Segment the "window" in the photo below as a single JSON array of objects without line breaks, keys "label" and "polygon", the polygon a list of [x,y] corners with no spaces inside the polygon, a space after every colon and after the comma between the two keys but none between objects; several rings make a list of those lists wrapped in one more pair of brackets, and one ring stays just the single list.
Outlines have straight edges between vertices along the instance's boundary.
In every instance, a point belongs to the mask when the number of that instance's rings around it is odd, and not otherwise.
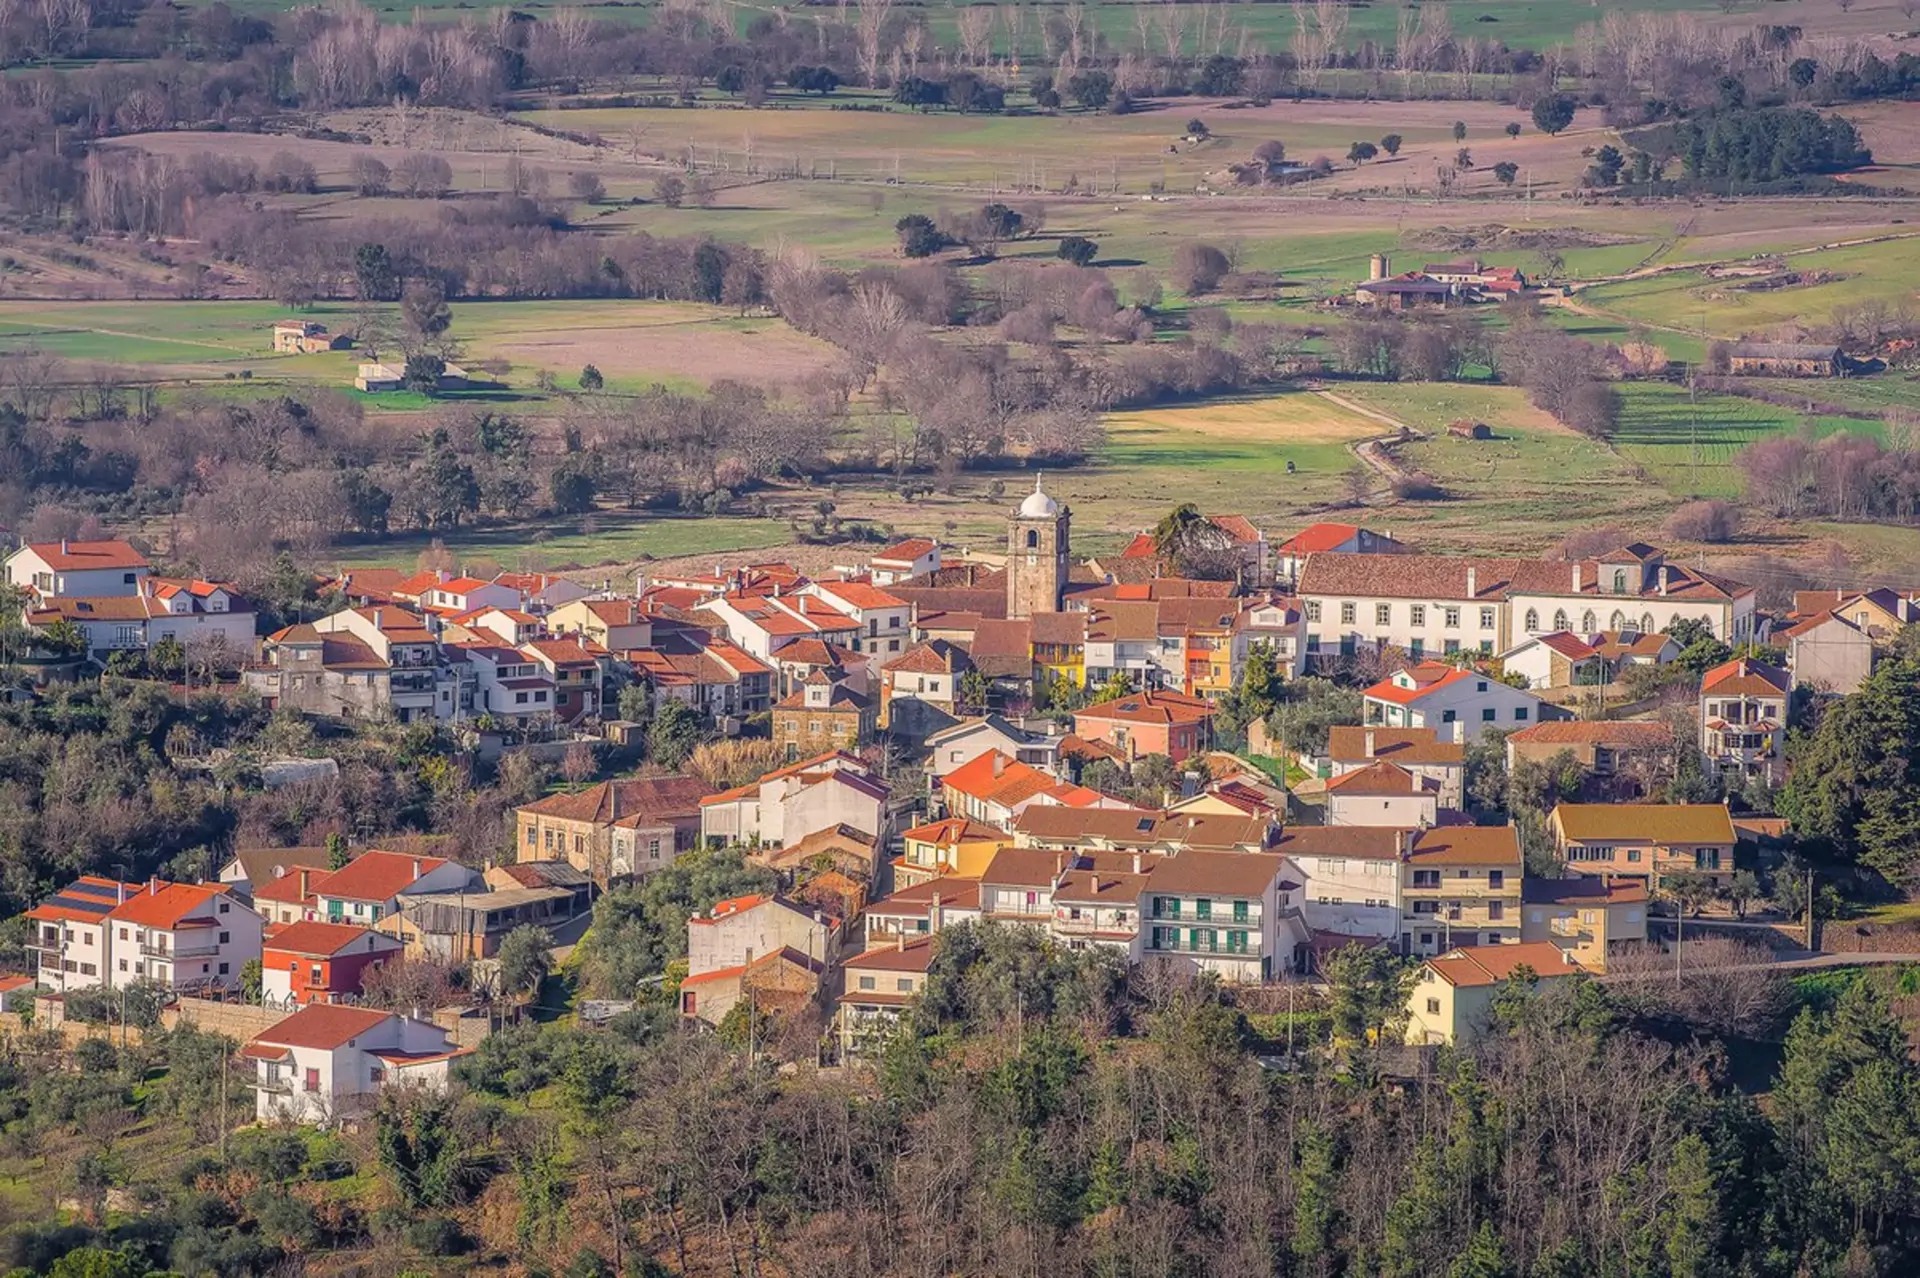
[{"label": "window", "polygon": [[128,965],[127,960],[123,959],[118,961],[118,970],[125,973],[128,969]]},{"label": "window", "polygon": [[1426,622],[1426,606],[1419,604],[1410,605],[1410,621],[1413,626],[1424,626]]},{"label": "window", "polygon": [[1439,999],[1435,998],[1428,998],[1426,1001],[1426,1010],[1428,1015],[1438,1015],[1441,1010],[1441,1004]]},{"label": "window", "polygon": [[1588,610],[1583,613],[1582,622],[1582,633],[1593,633],[1598,629],[1596,615],[1592,610]]},{"label": "window", "polygon": [[1385,626],[1391,624],[1391,605],[1384,603],[1380,603],[1375,606],[1376,624]]},{"label": "window", "polygon": [[907,977],[896,978],[896,991],[902,993],[912,993],[914,989],[913,980]]},{"label": "window", "polygon": [[1414,870],[1413,875],[1413,886],[1417,888],[1439,888],[1441,881],[1441,872],[1437,870]]},{"label": "window", "polygon": [[1609,621],[1609,629],[1615,631],[1623,631],[1629,628],[1626,616],[1620,610],[1615,610],[1611,615]]},{"label": "window", "polygon": [[1439,910],[1439,902],[1429,900],[1421,900],[1413,902],[1413,914],[1418,915],[1436,915]]},{"label": "window", "polygon": [[377,1085],[383,1082],[385,1077],[385,1069],[380,1066],[374,1066],[370,1068],[369,1075],[370,1082]]},{"label": "window", "polygon": [[1305,617],[1307,621],[1318,623],[1321,619],[1321,606],[1318,601],[1310,600],[1305,604]]},{"label": "window", "polygon": [[1489,683],[1485,680],[1479,680],[1476,685],[1476,692],[1485,693],[1489,691]]},{"label": "window", "polygon": [[1655,631],[1654,620],[1651,613],[1644,613],[1640,620],[1640,633],[1645,634],[1651,634]]},{"label": "window", "polygon": [[1504,871],[1498,870],[1490,870],[1488,876],[1488,885],[1490,889],[1499,890],[1504,888]]},{"label": "window", "polygon": [[1504,902],[1498,901],[1490,901],[1487,907],[1488,920],[1495,921],[1504,920]]},{"label": "window", "polygon": [[129,938],[128,929],[125,927],[121,927],[118,931],[118,936],[120,940],[124,941]]},{"label": "window", "polygon": [[1639,863],[1642,859],[1642,854],[1640,850],[1628,850],[1626,859],[1630,863]]},{"label": "window", "polygon": [[1037,530],[1031,529],[1026,531],[1025,540],[1025,544],[1028,549],[1036,549],[1039,544],[1039,536]]},{"label": "window", "polygon": [[1490,630],[1496,627],[1496,610],[1492,607],[1480,607],[1479,612],[1479,628],[1483,630]]},{"label": "window", "polygon": [[1335,877],[1343,875],[1345,871],[1344,859],[1328,858],[1322,861],[1322,873],[1328,877]]},{"label": "window", "polygon": [[1564,609],[1560,609],[1555,612],[1553,619],[1553,627],[1555,631],[1566,631],[1569,626],[1568,615]]},{"label": "window", "polygon": [[660,856],[661,846],[659,839],[655,838],[648,841],[648,856],[650,860],[658,860]]},{"label": "window", "polygon": [[1539,615],[1536,609],[1528,609],[1524,616],[1524,629],[1529,633],[1537,633],[1539,629]]},{"label": "window", "polygon": [[1515,709],[1513,718],[1517,721],[1526,721],[1529,717],[1529,708],[1523,706]]},{"label": "window", "polygon": [[1443,625],[1448,628],[1459,628],[1462,611],[1457,607],[1445,607],[1443,611]]},{"label": "window", "polygon": [[861,975],[858,979],[858,989],[873,991],[876,987],[876,978],[870,975]]},{"label": "window", "polygon": [[97,968],[95,964],[83,962],[79,964],[80,975],[89,976],[97,975]]},{"label": "window", "polygon": [[225,931],[219,932],[219,944],[230,944],[230,933]]},{"label": "window", "polygon": [[304,1090],[308,1092],[318,1092],[320,1088],[319,1070],[315,1068],[309,1068],[305,1071],[304,1080]]},{"label": "window", "polygon": [[1443,650],[1446,655],[1456,655],[1460,650],[1460,640],[1449,638],[1443,642]]},{"label": "window", "polygon": [[519,705],[524,705],[528,703],[529,699],[529,695],[525,692],[519,692],[515,694],[515,703]]},{"label": "window", "polygon": [[1210,920],[1212,902],[1208,899],[1203,898],[1196,901],[1195,906],[1195,918],[1201,920]]},{"label": "window", "polygon": [[228,913],[230,908],[227,902],[221,901],[217,906],[217,913]]},{"label": "window", "polygon": [[529,847],[537,847],[538,839],[538,834],[535,828],[530,826],[526,832],[526,842]]},{"label": "window", "polygon": [[1246,922],[1249,917],[1249,902],[1245,900],[1235,900],[1233,904],[1233,921],[1238,922]]},{"label": "window", "polygon": [[1340,606],[1340,622],[1344,625],[1353,625],[1356,620],[1356,605],[1351,602],[1343,602]]},{"label": "window", "polygon": [[1422,657],[1424,653],[1424,639],[1417,637],[1413,637],[1409,644],[1409,655],[1416,659]]},{"label": "window", "polygon": [[1613,581],[1613,590],[1615,594],[1627,593],[1627,572],[1623,569],[1616,569]]},{"label": "window", "polygon": [[1448,709],[1442,712],[1442,723],[1452,723],[1456,721],[1457,717],[1457,712],[1452,709]]},{"label": "window", "polygon": [[1481,710],[1481,718],[1483,722],[1495,722],[1497,711],[1493,708],[1489,707]]},{"label": "window", "polygon": [[228,975],[230,970],[230,964],[223,962],[218,965],[218,975]]}]

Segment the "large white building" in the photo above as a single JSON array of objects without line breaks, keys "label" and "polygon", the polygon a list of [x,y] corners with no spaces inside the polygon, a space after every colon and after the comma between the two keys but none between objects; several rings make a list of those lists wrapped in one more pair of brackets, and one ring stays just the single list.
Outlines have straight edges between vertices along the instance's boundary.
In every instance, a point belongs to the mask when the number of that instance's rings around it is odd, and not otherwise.
[{"label": "large white building", "polygon": [[149,569],[149,561],[129,544],[120,540],[66,541],[26,544],[4,560],[4,582],[33,592],[40,597],[122,597],[139,595]]},{"label": "large white building", "polygon": [[1327,553],[1310,555],[1299,572],[1299,593],[1306,616],[1308,656],[1327,657],[1392,646],[1417,657],[1465,652],[1489,655],[1514,648],[1529,635],[1563,631],[1591,634],[1603,631],[1657,632],[1678,620],[1700,620],[1720,639],[1735,645],[1754,635],[1755,591],[1744,584],[1667,562],[1659,549],[1636,543],[1593,559],[1565,562],[1518,559],[1475,559],[1436,555]]},{"label": "large white building", "polygon": [[833,752],[783,767],[754,782],[704,798],[700,802],[701,838],[725,844],[757,843],[778,847],[795,843],[810,834],[842,825],[883,838],[888,832],[888,788],[867,765],[851,755]]},{"label": "large white building", "polygon": [[1400,671],[1363,691],[1363,716],[1366,727],[1432,730],[1443,741],[1465,743],[1475,740],[1487,729],[1505,731],[1531,726],[1547,716],[1547,704],[1530,692],[1512,687],[1480,671],[1429,661]]},{"label": "large white building", "polygon": [[31,930],[27,948],[36,957],[36,980],[41,987],[56,992],[95,988],[119,989],[138,984],[156,984],[177,990],[215,991],[238,989],[243,964],[261,957],[263,921],[223,884],[190,885],[154,880],[134,884],[85,875],[26,912]]}]

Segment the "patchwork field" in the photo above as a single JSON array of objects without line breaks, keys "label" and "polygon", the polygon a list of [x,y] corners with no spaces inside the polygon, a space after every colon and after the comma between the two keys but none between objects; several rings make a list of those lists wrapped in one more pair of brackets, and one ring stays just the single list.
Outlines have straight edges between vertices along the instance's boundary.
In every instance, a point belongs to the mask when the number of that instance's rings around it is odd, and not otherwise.
[{"label": "patchwork field", "polygon": [[1620,386],[1625,408],[1613,443],[1622,455],[1644,469],[1652,480],[1678,496],[1738,497],[1741,480],[1731,461],[1739,450],[1754,441],[1774,434],[1802,431],[1816,437],[1840,431],[1881,434],[1880,422],[1804,414],[1738,397],[1706,394],[1691,397],[1685,387],[1663,383],[1631,383]]}]

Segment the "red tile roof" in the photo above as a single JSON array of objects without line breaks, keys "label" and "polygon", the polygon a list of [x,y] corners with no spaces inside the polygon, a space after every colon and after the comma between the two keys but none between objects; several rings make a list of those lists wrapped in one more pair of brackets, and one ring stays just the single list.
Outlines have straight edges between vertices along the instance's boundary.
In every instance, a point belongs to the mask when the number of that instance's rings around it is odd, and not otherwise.
[{"label": "red tile roof", "polygon": [[224,886],[164,883],[154,892],[147,892],[130,898],[106,915],[110,919],[150,928],[170,930],[189,922],[214,922],[213,901],[228,895]]},{"label": "red tile roof", "polygon": [[106,540],[29,543],[26,547],[55,570],[90,570],[135,569],[149,567],[148,560],[124,540]]},{"label": "red tile roof", "polygon": [[1414,681],[1411,687],[1401,686],[1392,676],[1364,690],[1363,697],[1403,705],[1412,703],[1439,689],[1469,678],[1487,678],[1476,672],[1436,662],[1423,662],[1400,673]]},{"label": "red tile roof", "polygon": [[1057,784],[1057,779],[1050,774],[1013,759],[996,750],[988,750],[942,778],[942,789],[1010,808],[1048,790]]},{"label": "red tile roof", "polygon": [[1437,730],[1428,728],[1405,729],[1340,725],[1330,729],[1328,755],[1336,761],[1354,761],[1366,759],[1385,759],[1403,766],[1463,764],[1464,744],[1439,741]]},{"label": "red tile roof", "polygon": [[1323,522],[1311,525],[1282,543],[1279,548],[1283,554],[1297,555],[1332,551],[1358,535],[1361,530],[1357,525]]},{"label": "red tile roof", "polygon": [[397,1013],[386,1011],[353,1007],[337,1004],[315,1003],[309,1005],[255,1037],[248,1046],[252,1048],[282,1047],[333,1050],[381,1025]]},{"label": "red tile roof", "polygon": [[843,603],[862,610],[907,607],[906,601],[870,583],[850,581],[831,581],[820,583],[820,589]]},{"label": "red tile roof", "polygon": [[1076,723],[1083,717],[1099,721],[1178,725],[1196,723],[1211,719],[1215,712],[1212,704],[1204,699],[1163,691],[1148,691],[1115,698],[1074,712]]},{"label": "red tile roof", "polygon": [[1502,984],[1523,966],[1532,970],[1535,976],[1543,978],[1576,973],[1583,970],[1550,941],[1457,948],[1427,961],[1426,967],[1454,987],[1476,987]]},{"label": "red tile roof", "polygon": [[1671,747],[1674,739],[1671,727],[1664,722],[1627,720],[1608,721],[1560,720],[1540,723],[1511,733],[1507,741],[1522,744],[1592,744],[1623,748],[1650,748]]},{"label": "red tile roof", "polygon": [[937,543],[931,539],[921,538],[908,538],[870,557],[870,563],[903,564],[909,565],[937,548]]},{"label": "red tile roof", "polygon": [[1791,680],[1785,670],[1748,658],[1737,658],[1705,672],[1702,678],[1702,693],[1767,697],[1781,697],[1787,695]]},{"label": "red tile roof", "polygon": [[391,943],[374,949],[397,948],[398,941],[363,927],[321,921],[297,921],[280,926],[265,940],[264,951],[304,956],[331,956],[357,944],[365,950],[367,938],[379,938]]},{"label": "red tile roof", "polygon": [[1536,641],[1553,651],[1571,660],[1579,661],[1588,659],[1596,655],[1596,649],[1578,636],[1562,631],[1534,636]]},{"label": "red tile roof", "polygon": [[143,883],[130,883],[88,874],[79,878],[25,912],[26,917],[41,921],[94,923],[102,919],[126,898],[143,893],[147,885]]},{"label": "red tile roof", "polygon": [[316,895],[360,901],[385,901],[396,896],[417,879],[448,863],[444,858],[416,856],[380,850],[370,850],[361,854],[340,870],[328,875],[322,884],[314,884]]},{"label": "red tile roof", "polygon": [[1355,796],[1403,796],[1426,793],[1428,785],[1405,769],[1393,763],[1381,760],[1329,780],[1326,786],[1326,791]]},{"label": "red tile roof", "polygon": [[300,870],[291,870],[268,883],[255,885],[252,895],[256,902],[267,901],[291,904],[310,904],[314,899],[314,890],[320,887],[330,875],[329,870],[307,870],[306,879],[308,890],[303,894],[300,889],[302,875]]}]

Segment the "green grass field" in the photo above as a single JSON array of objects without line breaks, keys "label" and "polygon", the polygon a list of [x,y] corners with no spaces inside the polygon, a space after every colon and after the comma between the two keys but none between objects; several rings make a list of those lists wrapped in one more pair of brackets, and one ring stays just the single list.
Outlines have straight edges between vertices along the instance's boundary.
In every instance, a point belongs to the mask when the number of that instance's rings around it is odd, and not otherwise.
[{"label": "green grass field", "polygon": [[1785,409],[1733,396],[1702,394],[1693,399],[1684,387],[1666,383],[1628,383],[1622,385],[1623,413],[1613,441],[1621,454],[1644,469],[1650,478],[1677,496],[1739,497],[1741,481],[1732,461],[1741,448],[1761,438],[1802,429],[1817,437],[1843,430],[1880,435],[1880,423],[1845,418],[1799,415]]},{"label": "green grass field", "polygon": [[436,540],[462,561],[488,560],[514,570],[574,570],[650,559],[710,554],[721,555],[779,544],[790,538],[787,525],[779,520],[744,518],[691,518],[603,511],[593,516],[587,529],[577,521],[540,527],[504,525],[395,536],[371,547],[340,546],[334,556],[342,563],[373,566],[411,567]]}]

